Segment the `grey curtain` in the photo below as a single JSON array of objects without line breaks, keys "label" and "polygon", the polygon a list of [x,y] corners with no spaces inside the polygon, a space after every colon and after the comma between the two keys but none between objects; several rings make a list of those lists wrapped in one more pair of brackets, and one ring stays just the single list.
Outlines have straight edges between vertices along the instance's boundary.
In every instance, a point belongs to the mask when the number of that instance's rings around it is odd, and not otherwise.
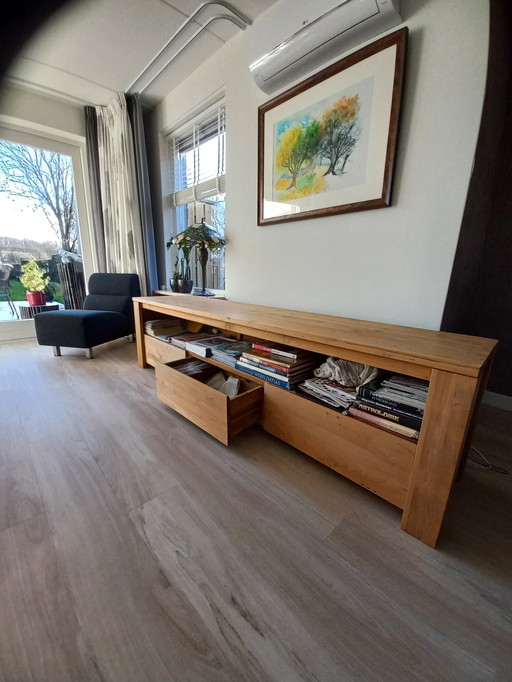
[{"label": "grey curtain", "polygon": [[137,93],[132,95],[126,95],[127,108],[131,124],[134,145],[136,173],[144,248],[146,265],[147,287],[148,293],[158,288],[158,278],[154,228],[153,221],[151,196],[145,136],[143,114],[140,97]]},{"label": "grey curtain", "polygon": [[100,272],[107,272],[107,267],[105,243],[105,234],[103,218],[103,209],[101,195],[100,172],[98,150],[98,140],[97,117],[95,107],[89,106],[85,106],[85,122],[86,146],[89,183],[90,187],[92,223],[91,228],[91,237],[93,248],[93,262],[95,271]]}]

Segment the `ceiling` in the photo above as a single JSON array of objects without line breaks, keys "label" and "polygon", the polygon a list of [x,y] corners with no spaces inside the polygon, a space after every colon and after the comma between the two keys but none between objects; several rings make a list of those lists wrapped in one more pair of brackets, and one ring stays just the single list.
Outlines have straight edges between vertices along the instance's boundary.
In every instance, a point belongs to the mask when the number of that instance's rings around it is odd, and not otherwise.
[{"label": "ceiling", "polygon": [[[128,92],[136,80],[183,24],[199,7],[204,6],[194,20],[177,37],[133,91],[140,91],[146,83],[202,25],[209,24],[144,91],[144,97],[156,101],[167,95],[173,88],[227,41],[242,30],[226,18],[214,19],[215,15],[229,16],[240,21],[230,10],[218,3],[205,3],[198,0],[78,0],[67,5],[52,17],[22,49],[7,75],[9,80],[21,86],[82,104],[108,104],[117,91]],[[275,0],[232,0],[228,5],[250,21],[274,4]]]}]

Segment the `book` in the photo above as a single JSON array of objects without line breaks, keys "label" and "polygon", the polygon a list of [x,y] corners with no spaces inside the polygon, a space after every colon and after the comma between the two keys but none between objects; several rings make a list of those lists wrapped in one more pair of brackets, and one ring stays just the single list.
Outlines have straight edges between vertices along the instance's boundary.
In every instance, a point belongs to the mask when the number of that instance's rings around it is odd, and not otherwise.
[{"label": "book", "polygon": [[296,360],[307,352],[301,349],[289,347],[283,344],[260,342],[256,342],[252,344],[254,350],[260,351],[269,355],[287,358],[294,360]]},{"label": "book", "polygon": [[263,363],[243,357],[238,360],[245,365],[246,365],[268,371],[281,377],[286,378],[289,376],[289,368],[282,367],[275,365]]},{"label": "book", "polygon": [[286,383],[290,383],[289,375],[284,375],[276,374],[273,370],[269,370],[263,367],[258,366],[254,363],[252,364],[248,361],[242,358],[237,361],[239,368],[244,369],[252,369],[259,372],[264,375],[274,377]]},{"label": "book", "polygon": [[191,339],[186,341],[186,350],[194,353],[203,357],[211,357],[213,348],[232,341],[226,337],[218,336],[207,336],[206,338],[198,339]]},{"label": "book", "polygon": [[289,382],[281,380],[279,377],[262,373],[257,368],[249,367],[243,365],[242,366],[238,360],[235,365],[236,368],[251,375],[266,381],[285,389],[291,390]]},{"label": "book", "polygon": [[402,425],[360,410],[355,405],[351,405],[348,410],[349,415],[358,419],[375,425],[387,430],[417,441],[419,437],[419,430]]},{"label": "book", "polygon": [[292,369],[298,366],[314,366],[318,365],[318,360],[315,355],[309,354],[298,360],[294,360],[290,358],[271,356],[261,351],[252,349],[254,350],[242,352],[242,357],[264,364],[269,364],[274,366]]},{"label": "book", "polygon": [[358,398],[362,399],[375,405],[375,406],[387,409],[394,409],[401,412],[415,416],[421,419],[424,413],[425,405],[425,401],[402,399],[393,398],[387,396],[389,395],[380,388],[375,388],[371,385],[375,382],[370,382],[370,384],[359,387],[358,392]]},{"label": "book", "polygon": [[397,411],[390,408],[386,408],[378,407],[368,401],[356,399],[353,404],[356,408],[364,412],[370,413],[376,416],[384,418],[395,423],[403,425],[413,429],[420,429],[422,421],[421,418],[397,412]]},{"label": "book", "polygon": [[149,335],[154,336],[160,336],[183,331],[182,320],[171,318],[166,318],[164,319],[149,320],[144,323],[144,332]]},{"label": "book", "polygon": [[186,342],[193,339],[193,338],[197,340],[211,335],[203,333],[197,333],[188,331],[186,332],[177,334],[176,336],[172,336],[171,340],[171,344],[183,349],[187,348],[186,347]]},{"label": "book", "polygon": [[236,361],[241,355],[245,351],[251,348],[251,343],[246,341],[232,341],[229,343],[225,343],[212,348],[212,357],[218,361],[234,367]]}]

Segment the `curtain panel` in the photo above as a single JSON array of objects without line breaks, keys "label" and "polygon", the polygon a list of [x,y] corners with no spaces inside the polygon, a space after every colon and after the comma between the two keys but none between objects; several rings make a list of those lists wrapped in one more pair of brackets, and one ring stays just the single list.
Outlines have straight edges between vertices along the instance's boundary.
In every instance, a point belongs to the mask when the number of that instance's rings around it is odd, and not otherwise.
[{"label": "curtain panel", "polygon": [[139,200],[141,224],[145,256],[148,292],[158,289],[158,278],[154,231],[150,185],[142,105],[138,94],[126,95],[128,113],[132,128],[135,159],[135,166]]},{"label": "curtain panel", "polygon": [[132,131],[128,115],[125,97],[121,92],[107,107],[95,106],[97,129],[97,146],[105,257],[105,272],[135,273],[139,275],[142,295],[147,295],[147,280],[142,225],[135,166],[135,156],[133,146]]}]

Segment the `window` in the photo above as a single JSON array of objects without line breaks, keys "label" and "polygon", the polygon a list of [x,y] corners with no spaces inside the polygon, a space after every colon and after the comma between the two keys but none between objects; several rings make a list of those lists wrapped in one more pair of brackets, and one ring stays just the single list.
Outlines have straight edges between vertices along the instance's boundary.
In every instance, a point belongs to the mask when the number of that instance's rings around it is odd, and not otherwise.
[{"label": "window", "polygon": [[[171,205],[173,212],[173,234],[178,234],[189,226],[202,220],[215,229],[220,237],[224,237],[225,210],[225,108],[223,103],[211,107],[170,135],[168,140],[173,172],[172,183]],[[206,288],[224,289],[224,249],[210,253],[207,267]],[[198,257],[195,248],[190,260],[191,272],[195,287],[203,285]],[[175,252],[173,259],[177,257]]]}]

